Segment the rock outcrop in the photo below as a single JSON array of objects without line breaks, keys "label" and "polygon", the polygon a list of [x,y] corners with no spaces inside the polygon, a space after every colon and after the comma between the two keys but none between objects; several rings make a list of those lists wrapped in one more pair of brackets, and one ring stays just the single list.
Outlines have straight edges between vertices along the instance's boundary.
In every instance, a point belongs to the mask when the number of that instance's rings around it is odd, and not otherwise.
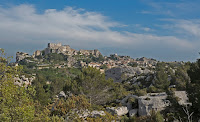
[{"label": "rock outcrop", "polygon": [[38,50],[37,50],[33,53],[32,57],[34,58],[38,56],[41,56],[42,54],[42,52]]},{"label": "rock outcrop", "polygon": [[91,112],[90,115],[90,116],[94,118],[95,117],[105,116],[106,115],[104,111],[97,111],[95,110]]},{"label": "rock outcrop", "polygon": [[133,116],[137,115],[138,111],[138,109],[133,109],[129,111],[129,117],[133,117]]},{"label": "rock outcrop", "polygon": [[150,93],[145,96],[140,96],[138,99],[138,106],[139,104],[138,110],[139,108],[138,112],[139,116],[143,116],[150,115],[150,113],[152,110],[156,111],[160,111],[165,109],[165,107],[169,106],[170,101],[166,100],[167,96],[168,95],[164,92],[162,93]]},{"label": "rock outcrop", "polygon": [[15,80],[14,84],[16,85],[23,86],[23,84],[26,88],[28,85],[31,85],[33,80],[35,79],[35,76],[29,77],[31,78],[26,78],[25,75],[23,75],[20,77],[18,76],[14,77],[14,82]]},{"label": "rock outcrop", "polygon": [[65,91],[61,91],[58,95],[59,98],[66,98],[67,97],[65,93],[63,92]]},{"label": "rock outcrop", "polygon": [[[136,115],[141,116],[145,116],[150,115],[152,110],[157,111],[161,111],[165,109],[166,107],[170,105],[170,101],[166,99],[168,95],[164,92],[162,93],[148,93],[147,95],[143,96],[129,95],[124,98],[121,100],[116,100],[116,102],[120,103],[124,106],[126,106],[129,114],[129,116],[134,116]],[[178,104],[179,103],[181,105],[187,105],[192,103],[188,103],[188,99],[186,91],[175,91],[175,96],[179,98]],[[109,113],[115,114],[117,113],[117,109],[113,107],[109,108],[106,109],[109,111],[111,112]],[[125,113],[127,112],[125,109]],[[132,98],[132,100],[129,99]]]},{"label": "rock outcrop", "polygon": [[16,62],[18,62],[26,58],[31,57],[28,53],[21,52],[17,52],[16,55]]},{"label": "rock outcrop", "polygon": [[119,116],[126,115],[128,112],[128,108],[124,106],[120,107],[116,107],[118,108],[112,107],[108,107],[107,106],[106,111],[112,114],[113,115],[117,114],[115,115]]},{"label": "rock outcrop", "polygon": [[181,105],[185,105],[192,104],[187,101],[190,99],[188,99],[186,91],[174,91],[174,95],[179,98],[178,104],[179,103]]},{"label": "rock outcrop", "polygon": [[[128,100],[131,98],[135,99],[136,101],[138,98],[138,96],[134,95],[129,95],[127,96],[120,101],[117,102],[120,102],[123,106],[127,106],[128,110],[134,109],[132,107],[132,102],[131,104]],[[136,104],[137,104],[137,103],[136,102]]]},{"label": "rock outcrop", "polygon": [[78,62],[77,61],[74,57],[70,56],[67,58],[67,63],[68,61],[67,66],[69,67],[76,66],[74,65]]},{"label": "rock outcrop", "polygon": [[137,62],[139,66],[150,66],[148,67],[156,66],[157,62],[155,59],[150,58],[150,59],[143,57],[141,58],[137,58],[136,61]]},{"label": "rock outcrop", "polygon": [[118,67],[110,69],[105,72],[106,78],[113,78],[115,82],[123,82],[121,81],[125,80],[130,77],[134,77],[134,76],[143,74],[146,75],[149,73],[154,73],[148,69],[144,68],[146,69],[142,69],[139,67],[135,67],[127,66],[125,67]]},{"label": "rock outcrop", "polygon": [[106,115],[104,111],[96,111],[98,110],[91,111],[87,110],[89,109],[84,110],[80,110],[75,109],[71,110],[71,112],[67,113],[66,116],[66,121],[73,121],[71,119],[74,115],[78,115],[79,118],[81,118],[86,121],[87,118],[89,117],[94,118],[104,116]]}]

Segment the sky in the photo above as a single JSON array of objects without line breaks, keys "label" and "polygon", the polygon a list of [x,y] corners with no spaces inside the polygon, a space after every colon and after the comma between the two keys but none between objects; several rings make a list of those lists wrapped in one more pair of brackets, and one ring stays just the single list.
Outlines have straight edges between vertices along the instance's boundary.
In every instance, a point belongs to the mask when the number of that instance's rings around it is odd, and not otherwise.
[{"label": "sky", "polygon": [[0,0],[0,48],[6,49],[7,55],[15,57],[15,53],[19,51],[26,52],[31,54],[36,50],[41,50],[47,47],[47,42],[56,43],[60,42],[65,45],[69,45],[75,49],[98,49],[105,55],[116,53],[120,55],[127,55],[133,58],[143,57],[152,58],[162,61],[194,61],[199,58],[200,44],[200,6],[200,0]]}]

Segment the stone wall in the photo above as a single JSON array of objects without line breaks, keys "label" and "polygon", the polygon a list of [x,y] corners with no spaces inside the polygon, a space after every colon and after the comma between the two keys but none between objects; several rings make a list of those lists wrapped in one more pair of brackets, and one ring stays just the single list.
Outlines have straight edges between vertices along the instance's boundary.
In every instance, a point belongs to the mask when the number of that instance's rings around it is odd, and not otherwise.
[{"label": "stone wall", "polygon": [[57,48],[62,46],[62,44],[60,43],[57,44],[53,43],[48,43],[48,48],[54,49],[58,49]]},{"label": "stone wall", "polygon": [[79,53],[83,55],[90,56],[88,55],[92,55],[96,57],[100,57],[98,56],[101,55],[100,51],[96,50],[84,50],[82,49],[78,51],[74,49],[73,49],[68,45],[63,45],[60,43],[56,44],[52,43],[48,43],[48,46],[45,50],[45,54],[54,53],[59,53],[57,54],[61,53],[65,55],[77,55]]}]

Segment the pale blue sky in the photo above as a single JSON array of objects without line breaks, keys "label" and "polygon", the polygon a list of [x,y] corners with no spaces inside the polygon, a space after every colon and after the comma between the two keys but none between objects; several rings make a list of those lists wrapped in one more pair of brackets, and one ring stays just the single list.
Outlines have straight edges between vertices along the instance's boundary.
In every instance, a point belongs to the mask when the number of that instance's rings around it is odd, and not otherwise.
[{"label": "pale blue sky", "polygon": [[79,49],[81,48],[88,49],[98,48],[105,55],[112,53],[117,53],[123,55],[128,55],[134,58],[145,56],[151,58],[155,58],[159,60],[170,61],[194,61],[200,56],[198,55],[200,44],[200,17],[199,13],[200,9],[200,0],[0,0],[0,47],[5,49],[8,55],[15,55],[16,51],[22,51],[30,53],[38,49],[40,50],[46,47],[48,42],[60,42],[64,44],[69,44],[72,48]]}]

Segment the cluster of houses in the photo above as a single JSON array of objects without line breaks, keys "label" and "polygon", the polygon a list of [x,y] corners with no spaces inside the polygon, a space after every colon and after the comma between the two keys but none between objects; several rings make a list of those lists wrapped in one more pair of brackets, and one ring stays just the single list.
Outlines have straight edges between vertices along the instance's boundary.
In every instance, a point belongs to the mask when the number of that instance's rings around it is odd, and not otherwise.
[{"label": "cluster of houses", "polygon": [[[38,50],[33,53],[33,55],[29,55],[28,53],[18,52],[16,54],[16,63],[18,63],[22,60],[26,59],[29,63],[34,61],[30,60],[27,60],[27,58],[34,59],[37,64],[36,65],[37,69],[51,68],[49,67],[58,68],[75,67],[79,66],[80,67],[86,67],[88,66],[100,69],[101,72],[104,72],[105,69],[110,69],[115,67],[126,66],[130,66],[131,63],[134,63],[141,67],[155,67],[155,66],[157,63],[157,61],[153,59],[148,59],[144,57],[136,59],[133,59],[128,56],[120,56],[116,54],[113,54],[109,56],[104,56],[104,60],[95,62],[96,61],[89,62],[87,63],[81,60],[81,61],[73,57],[73,56],[80,55],[85,55],[88,59],[92,54],[92,56],[97,58],[102,54],[97,50],[82,50],[82,49],[78,51],[74,49],[73,49],[68,45],[63,45],[60,43],[56,44],[52,43],[49,43],[47,47],[42,51],[40,51]],[[48,54],[50,53],[55,53],[59,54],[61,53],[70,57],[68,61],[65,63],[54,64],[53,66],[50,64],[46,64],[42,62],[42,59],[38,60],[37,59],[38,56],[43,56]]]},{"label": "cluster of houses", "polygon": [[[125,66],[129,66],[130,63],[134,63],[138,65],[136,66],[144,67],[148,67],[155,68],[155,67],[157,63],[158,62],[154,59],[148,59],[144,57],[136,59],[133,59],[128,56],[119,56],[116,54],[112,54],[114,55],[110,55],[110,57],[106,57],[105,55],[105,60],[101,62],[90,62],[87,66],[93,67],[99,69],[101,69],[102,66],[106,66],[106,69],[110,69],[116,67]],[[84,63],[86,62],[81,62]]]}]

